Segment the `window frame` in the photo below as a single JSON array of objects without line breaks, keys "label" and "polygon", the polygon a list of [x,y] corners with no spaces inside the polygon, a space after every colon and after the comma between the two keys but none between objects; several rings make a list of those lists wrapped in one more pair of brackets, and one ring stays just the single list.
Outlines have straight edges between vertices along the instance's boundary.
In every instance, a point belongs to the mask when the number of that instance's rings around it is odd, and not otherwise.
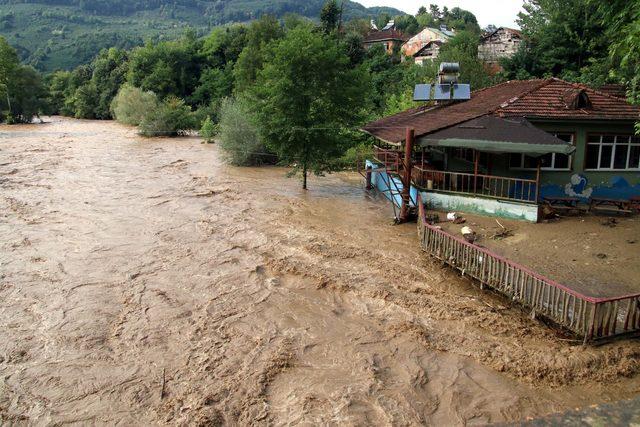
[{"label": "window frame", "polygon": [[[605,132],[588,132],[585,144],[584,163],[584,171],[601,172],[636,172],[640,171],[640,163],[635,167],[629,167],[632,147],[640,147],[640,140],[635,143],[631,141],[631,137],[636,137],[636,135],[632,134]],[[615,163],[615,154],[619,145],[627,147],[626,168],[617,168],[613,167]],[[597,168],[588,168],[587,165],[589,146],[592,145],[598,145],[598,151]],[[612,147],[611,153],[611,157],[608,168],[604,168],[600,167],[602,156],[602,150],[603,146],[608,146]],[[603,137],[610,136],[614,137],[614,142],[610,144],[608,143],[603,143]],[[589,141],[593,136],[598,136],[601,140],[597,143],[590,143]],[[629,141],[626,143],[618,143],[618,137],[626,137]]]},{"label": "window frame", "polygon": [[[510,170],[529,171],[534,171],[538,168],[533,168],[525,167],[525,158],[526,154],[520,152],[520,166],[511,166],[511,155],[517,154],[519,153],[512,153],[509,157],[509,164],[508,166]],[[566,168],[546,167],[541,167],[541,171],[552,171],[565,172],[573,170],[574,154],[568,155],[568,165]],[[571,145],[575,146],[576,140],[577,135],[575,131],[546,131],[549,133],[557,137],[557,135],[562,134],[571,135]],[[552,164],[555,165],[556,159],[556,153],[549,153],[552,154]]]}]

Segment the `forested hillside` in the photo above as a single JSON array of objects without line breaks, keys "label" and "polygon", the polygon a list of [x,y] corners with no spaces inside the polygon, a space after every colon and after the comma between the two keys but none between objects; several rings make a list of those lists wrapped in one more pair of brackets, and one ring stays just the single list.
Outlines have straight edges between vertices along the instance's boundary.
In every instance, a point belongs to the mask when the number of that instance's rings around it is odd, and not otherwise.
[{"label": "forested hillside", "polygon": [[[268,13],[280,18],[292,13],[315,19],[319,16],[324,0],[318,0],[105,0],[100,2],[84,0],[0,0],[0,33],[16,48],[21,59],[41,71],[52,71],[58,69],[70,69],[89,61],[103,48],[115,47],[127,49],[149,40],[157,41],[175,39],[184,33],[185,28],[191,27],[200,35],[207,34],[212,27],[233,22],[246,22]],[[344,19],[376,17],[385,12],[392,16],[402,13],[392,8],[366,8],[358,3],[345,1]]]}]

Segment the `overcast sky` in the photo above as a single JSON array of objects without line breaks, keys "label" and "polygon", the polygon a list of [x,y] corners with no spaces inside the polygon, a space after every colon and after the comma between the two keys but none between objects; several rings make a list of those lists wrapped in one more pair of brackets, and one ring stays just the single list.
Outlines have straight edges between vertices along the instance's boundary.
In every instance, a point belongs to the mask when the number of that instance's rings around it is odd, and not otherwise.
[{"label": "overcast sky", "polygon": [[524,0],[451,0],[447,1],[429,0],[354,0],[366,6],[389,6],[406,12],[415,15],[420,6],[424,6],[428,8],[429,4],[436,4],[441,8],[446,5],[450,10],[456,6],[470,11],[475,14],[481,27],[491,24],[498,26],[505,26],[518,28],[515,22],[518,12],[520,12]]}]

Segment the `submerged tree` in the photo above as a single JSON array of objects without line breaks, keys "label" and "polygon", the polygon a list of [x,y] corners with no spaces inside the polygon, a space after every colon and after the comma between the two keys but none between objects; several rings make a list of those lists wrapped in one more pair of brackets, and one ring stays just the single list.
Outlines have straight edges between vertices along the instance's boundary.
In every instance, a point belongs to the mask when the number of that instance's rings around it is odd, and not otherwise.
[{"label": "submerged tree", "polygon": [[24,123],[30,122],[34,116],[39,114],[43,110],[46,92],[39,73],[31,67],[20,64],[15,50],[8,44],[4,38],[0,37],[0,118],[11,123],[19,122]]},{"label": "submerged tree", "polygon": [[307,189],[307,176],[310,171],[318,175],[331,170],[335,164],[334,160],[345,152],[349,145],[346,134],[363,116],[368,96],[368,76],[362,67],[352,67],[349,58],[339,46],[329,38],[308,27],[300,26],[288,32],[284,39],[271,45],[264,68],[259,74],[257,83],[251,91],[260,129],[268,148],[274,151],[283,162],[294,166],[292,173],[301,172],[303,189]]}]

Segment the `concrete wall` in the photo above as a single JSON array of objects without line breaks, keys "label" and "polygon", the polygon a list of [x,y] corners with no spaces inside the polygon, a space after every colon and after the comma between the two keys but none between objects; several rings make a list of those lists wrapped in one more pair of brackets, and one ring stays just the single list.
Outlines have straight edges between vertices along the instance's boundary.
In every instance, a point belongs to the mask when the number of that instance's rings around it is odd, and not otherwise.
[{"label": "concrete wall", "polygon": [[461,195],[430,192],[422,192],[422,198],[427,204],[428,208],[451,212],[463,212],[512,219],[534,222],[538,222],[538,205],[533,205],[492,199],[488,198],[476,197]]}]

